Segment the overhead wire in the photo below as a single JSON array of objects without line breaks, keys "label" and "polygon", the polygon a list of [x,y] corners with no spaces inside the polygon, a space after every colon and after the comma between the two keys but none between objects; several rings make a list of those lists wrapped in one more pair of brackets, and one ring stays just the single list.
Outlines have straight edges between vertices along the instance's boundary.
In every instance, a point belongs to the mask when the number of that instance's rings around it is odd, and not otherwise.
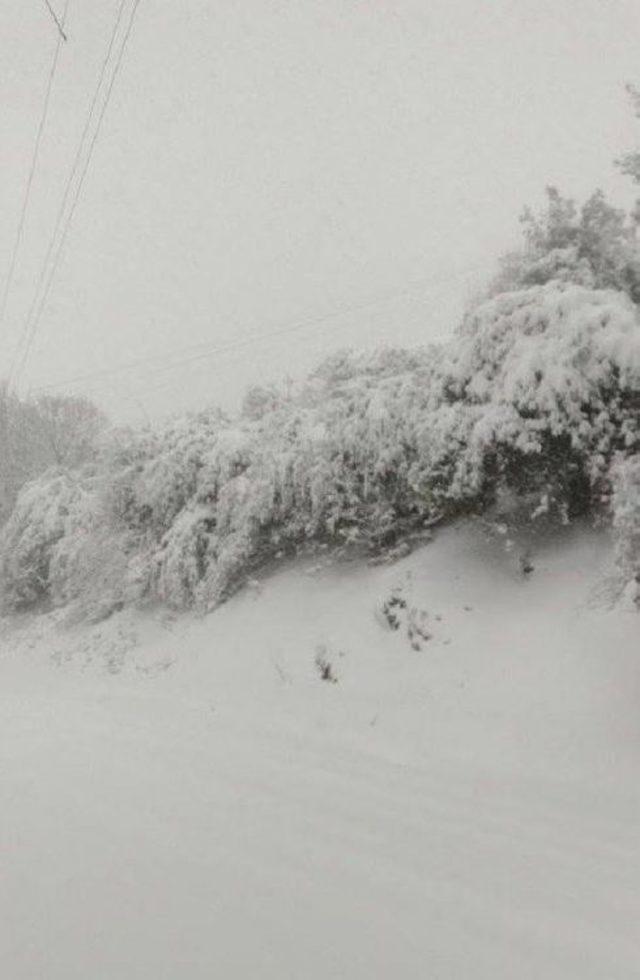
[{"label": "overhead wire", "polygon": [[[271,331],[252,334],[226,344],[208,348],[200,353],[174,360],[142,373],[142,387],[140,387],[140,378],[135,378],[138,389],[148,393],[169,390],[179,382],[167,381],[164,377],[167,373],[188,365],[192,368],[213,357],[225,357],[234,352],[244,350],[250,347],[261,346],[270,341],[279,340],[361,310],[383,305],[386,301],[410,294],[410,290],[404,289],[363,303],[342,308],[323,315],[308,318],[302,322],[298,319],[291,325]],[[119,370],[93,374],[94,383],[87,386],[88,376],[82,376],[84,390],[93,393],[99,393],[105,386],[112,387],[110,380],[116,374],[124,374],[125,370]],[[34,393],[68,387],[73,383],[78,383],[79,379],[66,379],[68,381],[33,389]],[[144,360],[128,366],[126,370],[132,370],[137,366],[144,368]],[[443,283],[455,278],[459,278],[463,275],[449,276],[437,281]],[[338,323],[329,328],[330,333],[340,329],[342,325]],[[209,372],[209,377],[216,377],[219,371]]]},{"label": "overhead wire", "polygon": [[[94,381],[98,382],[98,390],[102,380],[140,368],[152,367],[147,377],[157,378],[161,374],[204,360],[248,347],[255,343],[259,343],[299,333],[337,318],[380,306],[397,298],[409,295],[426,284],[435,287],[466,277],[483,268],[485,264],[473,266],[459,272],[438,277],[424,277],[411,281],[408,285],[371,298],[361,303],[344,306],[324,314],[307,317],[303,320],[298,317],[288,321],[271,331],[254,332],[226,344],[213,346],[202,344],[179,349],[167,354],[138,359],[119,366],[73,376],[64,380],[39,386],[32,389],[34,393],[54,390]],[[158,367],[153,367],[154,362],[160,362]],[[96,384],[91,388],[96,391]]]},{"label": "overhead wire", "polygon": [[[139,390],[145,395],[155,395],[165,392],[173,392],[181,383],[175,378],[171,380],[166,379],[155,379],[156,383],[149,384]],[[236,356],[211,370],[207,370],[206,381],[218,378],[227,373],[230,367],[246,363],[246,359],[242,353],[237,354],[236,350]],[[319,356],[324,352],[325,356],[331,351],[327,349],[325,332],[322,339],[315,342],[312,347],[305,345],[305,353],[311,353],[315,356]],[[338,323],[331,326],[328,332],[333,333],[341,329],[342,325]],[[267,355],[269,350],[262,353]]]},{"label": "overhead wire", "polygon": [[[70,209],[66,211],[72,186],[79,169],[94,114],[106,75],[126,4],[126,0],[120,0],[117,16],[73,164],[69,176],[30,311],[25,324],[22,355],[16,374],[16,379],[20,378],[25,368],[58,267],[62,253],[118,74],[120,70],[140,0],[132,0],[128,23],[122,39],[85,160],[71,202]],[[157,368],[151,367],[151,377],[154,381],[162,374],[199,361],[245,348],[252,344],[297,333],[335,318],[377,305],[410,291],[406,288],[382,297],[316,317],[301,323],[297,320],[292,324],[268,333],[256,333],[221,346],[200,345],[177,350],[178,358],[163,364],[168,355],[157,355],[114,368],[79,376],[60,382],[39,386],[31,391],[41,392],[98,379],[111,377],[139,367],[148,368],[153,361],[161,361]],[[431,278],[413,281],[413,288],[426,281],[434,282]],[[460,277],[455,274],[439,279],[443,282]]]},{"label": "overhead wire", "polygon": [[[327,356],[337,348],[328,346],[326,342],[328,335],[344,329],[344,325],[340,323],[333,323],[311,347],[306,342],[305,347],[305,353],[314,357]],[[157,382],[142,387],[138,386],[138,390],[145,395],[154,395],[175,390],[180,383],[177,379],[170,380],[158,378],[159,371],[155,376],[149,380]],[[242,354],[229,361],[225,360],[225,364],[208,371],[206,377],[207,381],[217,378],[228,372],[230,366],[243,363],[244,358]],[[233,348],[229,347],[223,352],[223,356],[229,353],[236,352],[249,346],[248,342],[238,342]],[[263,357],[275,350],[275,344],[262,353]],[[267,340],[271,338],[267,335],[255,341],[259,345],[262,339]],[[278,338],[283,339],[287,335],[283,332],[278,334]],[[89,389],[91,393],[99,392],[100,388]],[[202,365],[204,359],[200,359],[198,366]],[[432,343],[438,343],[435,339]]]},{"label": "overhead wire", "polygon": [[[23,238],[27,214],[29,209],[33,184],[38,165],[42,141],[48,117],[53,85],[57,70],[63,42],[66,38],[63,32],[59,32],[57,38],[53,57],[48,75],[44,98],[24,192],[19,219],[4,286],[0,303],[0,329],[4,324],[8,301],[14,279],[17,261]],[[62,16],[62,26],[66,21],[70,0],[66,0]]]},{"label": "overhead wire", "polygon": [[[33,300],[24,326],[22,355],[17,366],[16,383],[24,371],[56,273],[73,216],[77,205],[99,132],[132,25],[138,0],[132,3],[130,21],[107,89],[107,93],[97,118],[97,122],[84,163],[81,169],[83,153],[89,137],[94,116],[120,27],[127,0],[120,0],[114,25],[103,61],[72,166],[69,174],[49,245],[40,273]],[[71,199],[71,206],[67,209],[74,182],[80,169],[80,175]]]},{"label": "overhead wire", "polygon": [[59,36],[65,43],[67,40],[67,36],[64,29],[64,25],[65,17],[59,18],[49,0],[44,0],[46,6],[55,24],[59,34]]},{"label": "overhead wire", "polygon": [[[12,366],[11,378],[15,377],[16,385],[24,371],[56,275],[72,221],[75,213],[116,81],[122,65],[126,48],[131,34],[140,0],[132,0],[128,22],[124,31],[111,75],[107,82],[105,95],[88,146],[84,162],[81,167],[82,156],[89,136],[93,119],[119,30],[127,0],[120,0],[116,19],[99,75],[82,134],[66,186],[54,229],[43,264],[31,307],[25,324],[22,356],[17,367]],[[80,174],[71,198],[70,207],[66,210],[74,180],[80,168]]]}]

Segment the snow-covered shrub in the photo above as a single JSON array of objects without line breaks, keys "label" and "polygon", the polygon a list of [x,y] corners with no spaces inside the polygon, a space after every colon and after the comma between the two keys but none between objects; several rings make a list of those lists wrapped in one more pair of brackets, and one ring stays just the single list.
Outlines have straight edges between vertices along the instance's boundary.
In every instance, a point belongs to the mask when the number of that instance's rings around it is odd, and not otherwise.
[{"label": "snow-covered shrub", "polygon": [[54,472],[31,483],[21,493],[9,520],[2,530],[0,540],[0,576],[2,604],[7,611],[19,611],[50,597],[50,571],[55,549],[69,532],[70,515],[78,505],[83,492],[78,480],[65,473]]},{"label": "snow-covered shrub", "polygon": [[636,309],[624,294],[557,283],[501,295],[485,302],[467,316],[456,343],[451,348],[445,383],[451,399],[476,413],[461,455],[482,455],[485,474],[494,491],[512,487],[521,498],[530,494],[534,511],[553,509],[565,517],[589,510],[592,495],[606,491],[608,469],[615,452],[632,453],[640,443],[640,325]]},{"label": "snow-covered shrub", "polygon": [[97,469],[42,481],[23,492],[2,540],[5,603],[15,608],[45,597],[56,603],[75,602],[94,616],[131,601],[157,599],[179,607],[213,608],[261,564],[313,542],[380,553],[439,518],[497,510],[522,521],[561,520],[607,507],[611,460],[640,452],[640,328],[635,307],[625,294],[556,281],[487,299],[470,312],[449,346],[408,352],[390,349],[372,354],[341,352],[326,360],[292,396],[260,405],[232,420],[216,411],[187,416],[156,431],[114,433],[104,448]]},{"label": "snow-covered shrub", "polygon": [[52,471],[29,485],[19,497],[18,503],[0,536],[0,602],[5,611],[18,611],[44,601],[59,606],[75,606],[82,619],[100,619],[115,609],[141,597],[145,587],[135,575],[135,565],[129,561],[133,540],[130,533],[111,525],[104,510],[101,488],[105,478],[90,471],[63,472]]},{"label": "snow-covered shrub", "polygon": [[94,494],[74,507],[66,521],[65,534],[52,548],[49,572],[49,590],[52,603],[58,606],[71,606],[77,618],[95,621],[105,618],[118,609],[141,600],[147,592],[147,580],[136,573],[140,566],[130,560],[134,547],[138,543],[131,533],[123,529],[115,528],[107,521],[100,494]]},{"label": "snow-covered shrub", "polygon": [[613,521],[615,540],[616,563],[623,582],[628,583],[634,581],[637,587],[636,591],[640,596],[640,453],[619,462],[614,468]]},{"label": "snow-covered shrub", "polygon": [[197,476],[221,429],[222,416],[216,411],[188,417],[170,423],[155,433],[146,429],[139,433],[132,431],[121,432],[111,442],[104,457],[114,477],[109,481],[107,505],[114,519],[145,533],[162,534],[196,492]]},{"label": "snow-covered shrub", "polygon": [[243,399],[241,414],[244,418],[251,420],[256,420],[275,410],[282,401],[282,396],[274,386],[253,385],[248,388]]}]

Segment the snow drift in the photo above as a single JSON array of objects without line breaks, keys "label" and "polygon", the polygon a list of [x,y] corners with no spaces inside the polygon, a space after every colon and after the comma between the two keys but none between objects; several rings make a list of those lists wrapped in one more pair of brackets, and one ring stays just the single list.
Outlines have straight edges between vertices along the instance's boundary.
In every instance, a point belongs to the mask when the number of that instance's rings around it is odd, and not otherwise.
[{"label": "snow drift", "polygon": [[523,577],[514,555],[472,526],[458,526],[392,567],[301,562],[257,582],[205,619],[166,612],[161,618],[126,609],[97,625],[61,626],[61,612],[5,620],[0,635],[0,843],[3,849],[0,900],[0,974],[13,980],[135,980],[290,978],[493,980],[631,980],[640,960],[640,852],[638,848],[640,725],[636,614],[606,608],[593,600],[610,548],[605,534],[566,529],[534,552],[534,573]]}]

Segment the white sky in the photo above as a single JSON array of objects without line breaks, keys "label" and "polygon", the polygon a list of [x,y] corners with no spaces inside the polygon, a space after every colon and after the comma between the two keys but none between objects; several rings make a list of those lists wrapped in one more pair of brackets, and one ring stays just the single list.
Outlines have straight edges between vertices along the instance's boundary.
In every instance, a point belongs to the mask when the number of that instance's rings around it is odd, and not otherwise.
[{"label": "white sky", "polygon": [[[22,389],[114,370],[65,390],[90,393],[118,419],[137,419],[218,401],[230,406],[248,382],[301,374],[335,346],[425,342],[453,330],[467,297],[518,233],[517,218],[525,203],[538,204],[548,182],[580,198],[600,185],[618,201],[629,201],[631,190],[613,169],[612,158],[640,143],[640,131],[623,96],[624,81],[639,81],[640,5],[634,0],[206,0],[143,0],[50,298],[22,382]],[[0,339],[0,374],[5,373],[25,320],[119,0],[70,0],[68,26],[15,281]],[[0,0],[0,217],[0,277],[6,273],[56,34],[43,0]],[[206,348],[232,348],[203,358]],[[145,366],[117,371],[136,360]]]}]

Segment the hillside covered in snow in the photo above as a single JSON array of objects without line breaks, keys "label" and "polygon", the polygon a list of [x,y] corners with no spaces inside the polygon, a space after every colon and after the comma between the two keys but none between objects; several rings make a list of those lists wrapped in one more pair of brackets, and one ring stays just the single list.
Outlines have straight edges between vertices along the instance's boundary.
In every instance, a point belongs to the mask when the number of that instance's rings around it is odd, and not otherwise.
[{"label": "hillside covered in snow", "polygon": [[612,606],[603,588],[610,556],[607,533],[576,527],[537,542],[524,575],[514,552],[473,521],[438,533],[432,542],[392,565],[298,560],[258,579],[207,618],[125,610],[98,624],[69,626],[60,612],[3,620],[0,644],[0,737],[2,868],[0,899],[0,973],[11,980],[208,979],[440,978],[444,980],[632,980],[640,963],[640,853],[637,822],[640,815],[640,675],[636,610]]}]

